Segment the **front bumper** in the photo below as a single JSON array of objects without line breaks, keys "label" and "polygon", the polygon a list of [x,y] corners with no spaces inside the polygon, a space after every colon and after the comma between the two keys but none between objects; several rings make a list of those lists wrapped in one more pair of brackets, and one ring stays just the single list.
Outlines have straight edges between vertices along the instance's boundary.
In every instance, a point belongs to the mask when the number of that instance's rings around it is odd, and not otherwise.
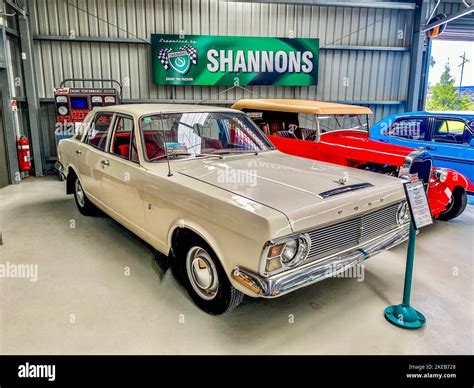
[{"label": "front bumper", "polygon": [[409,224],[406,224],[372,240],[358,246],[332,256],[318,260],[279,274],[265,278],[244,269],[239,268],[235,268],[232,273],[232,278],[249,290],[253,294],[257,297],[271,298],[280,296],[300,288],[334,276],[364,261],[370,257],[382,251],[386,250],[407,240],[409,233]]}]

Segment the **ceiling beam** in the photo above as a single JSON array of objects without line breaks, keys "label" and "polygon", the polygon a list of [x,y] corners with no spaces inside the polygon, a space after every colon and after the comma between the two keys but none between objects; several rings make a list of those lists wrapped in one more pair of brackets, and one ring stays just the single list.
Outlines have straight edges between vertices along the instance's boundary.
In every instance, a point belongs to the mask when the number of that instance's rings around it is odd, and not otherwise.
[{"label": "ceiling beam", "polygon": [[336,7],[368,8],[390,9],[405,10],[414,10],[416,6],[416,3],[388,2],[362,2],[340,1],[312,0],[241,0],[228,0],[228,2],[239,2],[262,3],[280,4],[299,5],[327,6]]},{"label": "ceiling beam", "polygon": [[465,8],[455,13],[450,15],[446,18],[437,21],[429,24],[422,28],[421,33],[425,32],[431,29],[441,25],[446,24],[450,22],[460,18],[474,12],[474,5]]}]

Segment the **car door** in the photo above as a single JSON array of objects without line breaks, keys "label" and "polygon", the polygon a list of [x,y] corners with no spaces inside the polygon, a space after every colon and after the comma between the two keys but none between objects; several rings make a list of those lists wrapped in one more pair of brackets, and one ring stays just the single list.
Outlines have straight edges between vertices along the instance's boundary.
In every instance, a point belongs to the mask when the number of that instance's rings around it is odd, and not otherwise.
[{"label": "car door", "polygon": [[140,235],[144,232],[145,224],[144,203],[142,197],[142,187],[146,171],[140,166],[137,145],[137,138],[135,132],[134,118],[126,115],[116,114],[108,147],[108,153],[104,155],[101,162],[102,174],[102,184],[103,200],[106,207],[122,222],[126,224],[136,233]]},{"label": "car door", "polygon": [[87,196],[96,202],[102,202],[102,190],[101,181],[103,177],[104,170],[104,166],[102,162],[106,153],[110,130],[114,114],[111,112],[104,112],[100,111],[95,114],[93,119],[82,142],[77,147],[75,151],[76,155],[75,158],[76,164],[79,174],[79,178]]},{"label": "car door", "polygon": [[432,120],[431,142],[427,143],[426,147],[433,156],[433,160],[434,166],[451,168],[467,176],[471,179],[474,177],[474,148],[469,145],[473,136],[467,124],[461,119],[453,117],[434,117]]}]

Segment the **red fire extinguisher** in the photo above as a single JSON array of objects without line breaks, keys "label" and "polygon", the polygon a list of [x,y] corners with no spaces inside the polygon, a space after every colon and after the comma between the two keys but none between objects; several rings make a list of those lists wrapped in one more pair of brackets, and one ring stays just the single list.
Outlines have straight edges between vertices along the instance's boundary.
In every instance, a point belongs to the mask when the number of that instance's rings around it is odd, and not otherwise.
[{"label": "red fire extinguisher", "polygon": [[31,168],[30,152],[30,148],[29,141],[27,137],[23,135],[17,139],[17,144],[19,168],[20,171],[29,171]]}]

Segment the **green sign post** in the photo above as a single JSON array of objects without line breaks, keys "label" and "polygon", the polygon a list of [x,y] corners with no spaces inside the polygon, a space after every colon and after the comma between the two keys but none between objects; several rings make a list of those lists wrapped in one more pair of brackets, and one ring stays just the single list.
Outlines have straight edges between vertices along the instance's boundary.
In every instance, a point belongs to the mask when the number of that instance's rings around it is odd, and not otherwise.
[{"label": "green sign post", "polygon": [[397,326],[408,329],[416,329],[424,326],[426,319],[423,314],[413,308],[410,304],[411,289],[412,281],[414,260],[416,237],[416,230],[412,221],[410,225],[409,239],[406,266],[404,288],[403,299],[402,304],[389,306],[384,311],[385,318],[391,323]]},{"label": "green sign post", "polygon": [[295,38],[276,38],[254,37],[220,36],[188,35],[184,36],[164,34],[151,34],[151,41],[153,82],[158,85],[221,85],[230,86],[259,85],[304,86],[317,85],[319,52],[319,39]]},{"label": "green sign post", "polygon": [[407,329],[417,329],[423,327],[426,322],[425,316],[410,305],[411,290],[413,274],[414,261],[417,229],[428,225],[433,222],[424,187],[423,182],[416,179],[413,181],[405,182],[404,186],[411,217],[407,255],[404,286],[403,300],[401,304],[389,306],[384,311],[384,315],[388,322],[400,327]]}]

